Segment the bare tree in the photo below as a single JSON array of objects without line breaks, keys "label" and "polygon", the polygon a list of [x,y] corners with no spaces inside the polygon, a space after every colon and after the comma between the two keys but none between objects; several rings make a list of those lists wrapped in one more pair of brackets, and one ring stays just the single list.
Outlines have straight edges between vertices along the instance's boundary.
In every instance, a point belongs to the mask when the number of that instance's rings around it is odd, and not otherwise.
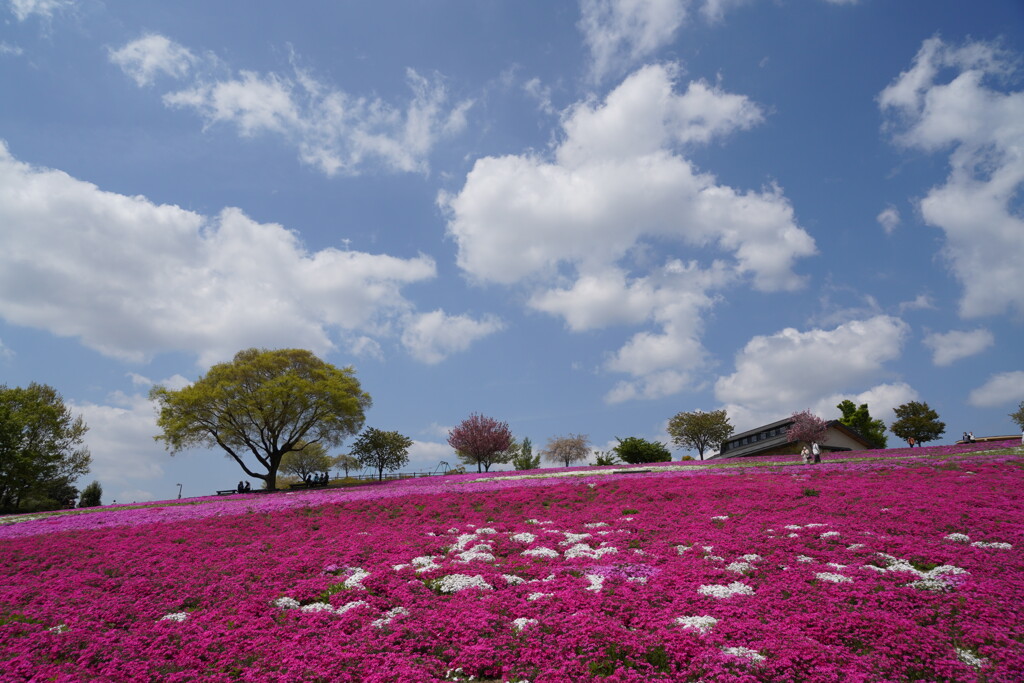
[{"label": "bare tree", "polygon": [[588,459],[591,451],[589,437],[582,434],[571,434],[567,436],[550,438],[546,447],[542,452],[546,460],[557,463],[561,463],[568,467],[574,462],[584,461]]}]

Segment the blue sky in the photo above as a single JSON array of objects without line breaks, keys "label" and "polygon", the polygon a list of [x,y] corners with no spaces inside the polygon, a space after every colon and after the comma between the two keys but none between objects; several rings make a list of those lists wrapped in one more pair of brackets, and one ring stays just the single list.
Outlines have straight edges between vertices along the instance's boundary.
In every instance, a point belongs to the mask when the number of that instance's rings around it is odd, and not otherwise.
[{"label": "blue sky", "polygon": [[88,423],[93,472],[111,500],[144,500],[204,494],[238,481],[240,469],[217,453],[195,451],[171,457],[155,441],[154,407],[144,398],[154,382],[180,387],[244,347],[306,347],[337,366],[351,365],[374,400],[366,425],[401,431],[415,440],[411,470],[454,461],[445,432],[474,411],[499,418],[541,448],[549,437],[584,432],[600,450],[629,435],[666,440],[665,423],[677,411],[726,407],[738,431],[808,408],[831,419],[842,398],[868,403],[873,415],[890,423],[893,408],[909,400],[927,401],[947,424],[946,443],[968,430],[977,434],[1014,433],[1008,414],[1024,397],[1024,216],[1024,6],[1017,0],[658,0],[551,2],[244,3],[3,0],[0,14],[0,383],[51,383]]}]

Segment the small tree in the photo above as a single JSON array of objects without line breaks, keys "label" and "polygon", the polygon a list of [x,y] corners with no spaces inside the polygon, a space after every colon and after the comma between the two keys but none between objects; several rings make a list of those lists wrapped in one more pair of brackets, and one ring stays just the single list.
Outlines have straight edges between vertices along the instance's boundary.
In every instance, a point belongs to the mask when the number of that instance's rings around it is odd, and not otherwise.
[{"label": "small tree", "polygon": [[574,462],[584,461],[588,459],[590,452],[590,444],[588,435],[578,434],[571,434],[563,437],[553,437],[549,439],[546,448],[541,452],[549,462],[561,463],[568,467]]},{"label": "small tree", "polygon": [[361,464],[354,456],[347,454],[341,454],[333,458],[332,464],[335,468],[344,471],[344,478],[348,478],[350,470],[358,470],[363,468]]},{"label": "small tree", "polygon": [[102,488],[98,481],[93,481],[82,490],[78,506],[80,508],[94,507],[102,505],[101,499],[102,497]]},{"label": "small tree", "polygon": [[882,449],[887,448],[887,438],[885,434],[886,428],[882,420],[871,418],[867,403],[856,406],[849,400],[845,400],[836,406],[842,413],[842,417],[838,419],[840,423],[854,430],[870,442],[871,448]]},{"label": "small tree", "polygon": [[787,438],[791,441],[806,443],[809,447],[814,442],[821,443],[825,441],[828,426],[828,422],[818,417],[809,411],[805,410],[792,415],[793,423],[787,431]]},{"label": "small tree", "polygon": [[676,447],[697,450],[702,461],[705,450],[710,448],[717,449],[733,434],[733,428],[724,409],[707,412],[699,411],[689,412],[681,412],[670,418],[667,430]]},{"label": "small tree", "polygon": [[1019,426],[1017,427],[1024,431],[1024,401],[1021,401],[1018,407],[1017,411],[1009,414],[1009,417]]},{"label": "small tree", "polygon": [[945,423],[938,420],[939,415],[924,402],[911,401],[894,409],[897,420],[889,427],[893,434],[907,442],[912,438],[919,444],[938,439],[945,431]]},{"label": "small tree", "polygon": [[383,471],[396,471],[409,463],[408,450],[413,444],[413,440],[395,431],[383,431],[372,428],[368,428],[357,438],[351,449],[351,453],[363,466],[377,470],[379,480],[383,480]]},{"label": "small tree", "polygon": [[595,466],[612,466],[620,463],[618,456],[614,450],[612,451],[599,451],[595,452]]},{"label": "small tree", "polygon": [[637,464],[671,461],[671,453],[662,443],[648,441],[638,437],[629,437],[622,439],[616,438],[618,443],[613,450],[624,463]]},{"label": "small tree", "polygon": [[532,441],[526,436],[518,447],[517,451],[510,461],[514,468],[521,471],[524,470],[536,469],[540,467],[541,458],[539,453],[534,455],[532,449]]},{"label": "small tree", "polygon": [[457,453],[461,461],[470,465],[476,464],[478,472],[487,471],[494,464],[507,462],[512,457],[508,452],[513,440],[508,424],[479,414],[472,415],[449,432],[448,443]]},{"label": "small tree", "polygon": [[287,453],[282,457],[279,470],[286,474],[292,474],[304,480],[307,476],[328,471],[333,463],[333,459],[327,455],[325,447],[319,443],[307,444],[302,442],[299,447]]}]

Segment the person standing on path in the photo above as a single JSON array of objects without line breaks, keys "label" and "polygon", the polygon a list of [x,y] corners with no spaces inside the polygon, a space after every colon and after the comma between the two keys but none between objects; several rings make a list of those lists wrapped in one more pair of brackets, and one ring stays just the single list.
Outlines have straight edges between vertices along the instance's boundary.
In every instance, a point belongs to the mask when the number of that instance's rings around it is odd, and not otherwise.
[{"label": "person standing on path", "polygon": [[817,442],[813,442],[811,450],[813,457],[813,463],[817,464],[821,463],[820,447]]}]

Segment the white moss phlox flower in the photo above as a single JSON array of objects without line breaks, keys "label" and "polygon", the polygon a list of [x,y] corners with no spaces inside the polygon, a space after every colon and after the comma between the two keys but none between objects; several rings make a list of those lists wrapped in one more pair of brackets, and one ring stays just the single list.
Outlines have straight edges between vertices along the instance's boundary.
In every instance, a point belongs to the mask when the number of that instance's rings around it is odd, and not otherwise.
[{"label": "white moss phlox flower", "polygon": [[681,555],[685,552],[691,550],[692,546],[680,545],[675,546],[677,553]]},{"label": "white moss phlox flower", "polygon": [[527,532],[522,532],[510,536],[510,540],[517,542],[524,543],[531,543],[535,541],[537,537],[535,534]]},{"label": "white moss phlox flower", "polygon": [[729,515],[723,515],[721,516],[715,516],[710,518],[714,521],[724,521],[729,519]]},{"label": "white moss phlox flower", "polygon": [[959,660],[964,663],[974,668],[980,668],[984,666],[988,663],[987,659],[976,655],[967,650],[960,648],[956,648],[956,652]]},{"label": "white moss phlox flower", "polygon": [[521,554],[526,556],[547,557],[558,557],[559,553],[552,549],[542,546],[540,547],[532,548],[525,551]]},{"label": "white moss phlox flower", "polygon": [[178,622],[182,622],[186,620],[189,616],[187,612],[177,612],[165,615],[160,619],[161,621],[165,620]]},{"label": "white moss phlox flower", "polygon": [[1012,549],[1012,545],[1008,543],[1002,542],[982,542],[980,541],[971,543],[972,547],[986,548],[1001,549],[1008,550]]},{"label": "white moss phlox flower", "polygon": [[387,625],[390,624],[393,619],[399,616],[404,616],[409,614],[409,611],[403,607],[395,607],[385,613],[382,617],[371,622],[371,625],[378,628],[382,628]]},{"label": "white moss phlox flower", "polygon": [[559,545],[574,545],[584,540],[593,536],[588,533],[577,534],[569,532],[565,532],[565,540],[561,541]]},{"label": "white moss phlox flower", "polygon": [[751,562],[755,562],[760,561],[764,558],[757,554],[744,554],[740,559],[744,561]]},{"label": "white moss phlox flower", "polygon": [[366,590],[362,584],[362,581],[366,578],[370,576],[370,573],[360,568],[352,568],[352,575],[347,578],[344,583],[345,588],[351,589]]},{"label": "white moss phlox flower", "polygon": [[705,615],[689,616],[675,618],[676,623],[686,629],[695,630],[701,633],[708,633],[714,625],[718,623],[717,619],[711,616]]},{"label": "white moss phlox flower", "polygon": [[757,651],[744,647],[728,647],[721,650],[726,654],[747,659],[754,662],[761,662],[765,660],[765,656],[761,655]]},{"label": "white moss phlox flower", "polygon": [[478,534],[498,534],[497,530],[488,527],[478,528],[477,531]]},{"label": "white moss phlox flower", "polygon": [[820,538],[824,538],[835,537],[840,535],[840,533],[836,531],[830,531],[820,534]]},{"label": "white moss phlox flower", "polygon": [[526,580],[518,576],[514,575],[506,574],[501,575],[509,585],[517,585],[522,584],[526,582]]},{"label": "white moss phlox flower", "polygon": [[282,597],[277,599],[273,603],[274,606],[280,609],[296,609],[300,607],[300,603],[295,599],[288,597]]},{"label": "white moss phlox flower", "polygon": [[534,601],[548,597],[550,597],[554,594],[548,593],[539,592],[535,592],[528,595],[527,598],[528,601]]},{"label": "white moss phlox flower", "polygon": [[944,537],[945,539],[953,542],[962,543],[969,543],[971,538],[967,535],[962,533],[952,533]]},{"label": "white moss phlox flower", "polygon": [[300,607],[300,611],[305,613],[322,612],[335,612],[335,609],[329,604],[320,602],[316,602]]},{"label": "white moss phlox flower", "polygon": [[727,585],[703,585],[698,588],[698,593],[704,595],[721,599],[729,598],[738,595],[752,595],[756,592],[752,588],[738,581]]},{"label": "white moss phlox flower", "polygon": [[422,556],[411,559],[411,564],[417,567],[416,572],[419,573],[441,568],[441,565],[437,564],[435,560],[442,558],[430,556]]},{"label": "white moss phlox flower", "polygon": [[754,569],[753,565],[747,562],[738,561],[731,563],[725,567],[725,570],[736,573],[743,573]]},{"label": "white moss phlox flower", "polygon": [[512,621],[512,626],[513,630],[517,631],[521,631],[525,628],[532,625],[535,625],[539,622],[535,619],[525,618],[518,618]]},{"label": "white moss phlox flower", "polygon": [[852,578],[839,574],[828,572],[815,573],[815,577],[820,580],[835,583],[853,582]]},{"label": "white moss phlox flower", "polygon": [[804,555],[798,555],[796,559],[798,562],[807,563],[812,563],[816,561],[812,558]]},{"label": "white moss phlox flower", "polygon": [[452,593],[471,588],[477,588],[485,590],[489,590],[493,587],[485,581],[481,575],[472,576],[461,574],[453,574],[441,578],[437,585],[439,590],[444,593]]},{"label": "white moss phlox flower", "polygon": [[611,546],[594,549],[588,545],[583,543],[578,543],[565,551],[563,556],[567,559],[572,559],[581,557],[593,559],[599,558],[606,554],[614,554],[618,552],[616,548]]},{"label": "white moss phlox flower", "polygon": [[606,527],[610,525],[605,522],[594,522],[592,523],[585,523],[583,526],[586,528],[595,528]]},{"label": "white moss phlox flower", "polygon": [[590,584],[584,589],[590,591],[599,591],[602,589],[605,578],[604,576],[593,574],[584,575]]}]

